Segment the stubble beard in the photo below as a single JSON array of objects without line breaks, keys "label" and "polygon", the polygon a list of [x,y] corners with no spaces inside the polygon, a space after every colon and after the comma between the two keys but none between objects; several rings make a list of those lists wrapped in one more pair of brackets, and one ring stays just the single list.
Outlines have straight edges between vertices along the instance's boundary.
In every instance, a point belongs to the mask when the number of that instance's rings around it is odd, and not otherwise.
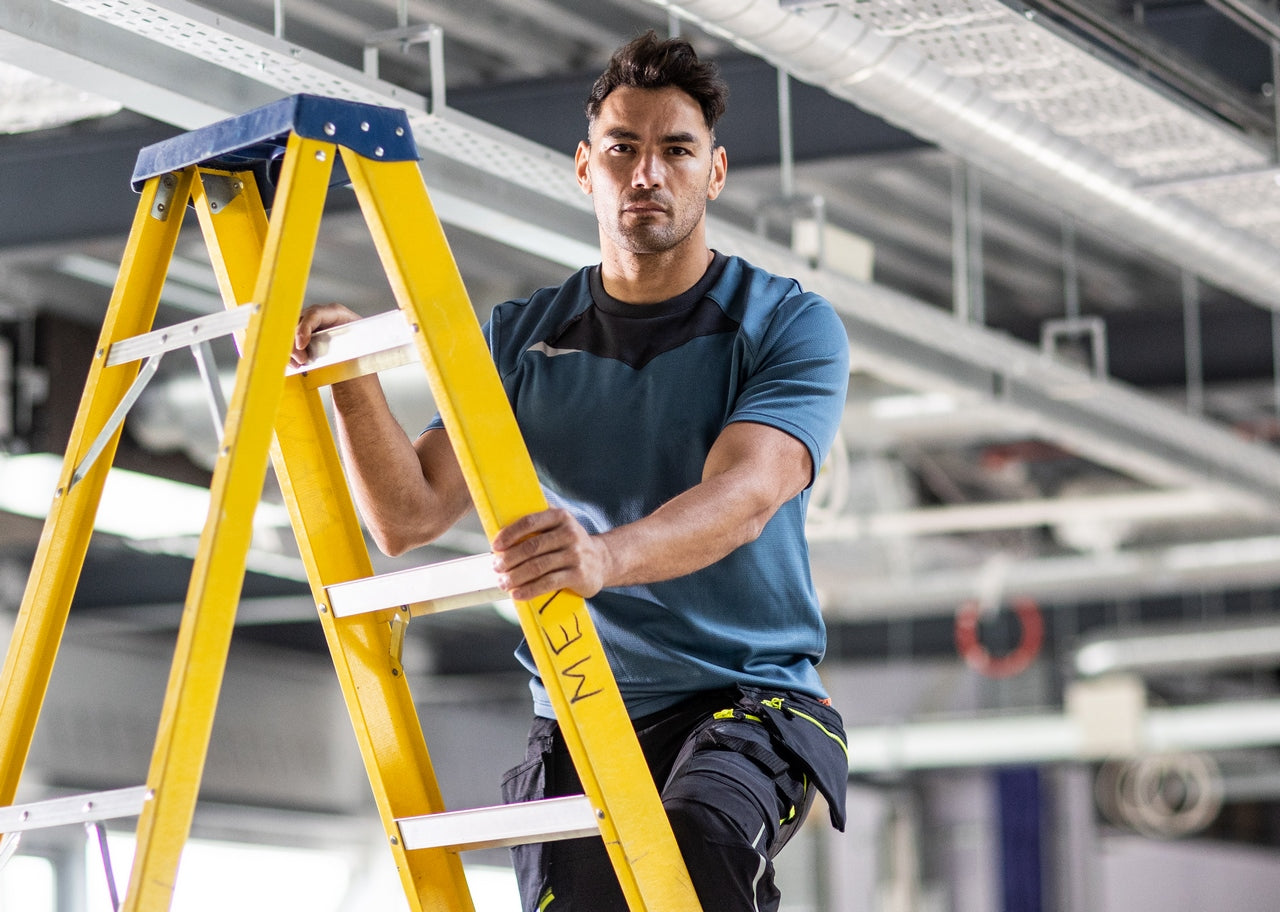
[{"label": "stubble beard", "polygon": [[614,242],[622,249],[637,255],[666,253],[678,247],[693,234],[701,218],[701,212],[690,214],[679,220],[668,217],[633,220],[629,222],[623,212],[617,212],[612,221],[612,233]]}]

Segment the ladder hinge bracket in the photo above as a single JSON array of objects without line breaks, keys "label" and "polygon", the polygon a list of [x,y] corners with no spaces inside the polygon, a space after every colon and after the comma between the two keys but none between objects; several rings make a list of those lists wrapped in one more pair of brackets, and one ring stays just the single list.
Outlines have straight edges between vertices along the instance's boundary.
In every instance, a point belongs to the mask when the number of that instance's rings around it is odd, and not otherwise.
[{"label": "ladder hinge bracket", "polygon": [[242,178],[236,176],[201,172],[200,175],[208,202],[210,210],[215,213],[219,212],[233,201],[244,190],[244,183]]},{"label": "ladder hinge bracket", "polygon": [[405,637],[411,615],[407,606],[399,606],[390,621],[391,631],[389,654],[392,676],[403,677],[404,673],[402,662]]},{"label": "ladder hinge bracket", "polygon": [[178,175],[172,172],[159,176],[155,197],[150,212],[151,217],[159,221],[166,221],[174,206],[174,200],[178,184]]}]

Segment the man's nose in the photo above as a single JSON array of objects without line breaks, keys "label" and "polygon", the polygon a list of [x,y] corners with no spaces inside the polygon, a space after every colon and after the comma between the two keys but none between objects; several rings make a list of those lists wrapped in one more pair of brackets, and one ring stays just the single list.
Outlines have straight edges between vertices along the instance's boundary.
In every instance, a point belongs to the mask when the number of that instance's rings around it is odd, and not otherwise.
[{"label": "man's nose", "polygon": [[632,179],[633,187],[650,189],[660,186],[663,180],[663,171],[660,159],[657,155],[641,155],[636,162]]}]

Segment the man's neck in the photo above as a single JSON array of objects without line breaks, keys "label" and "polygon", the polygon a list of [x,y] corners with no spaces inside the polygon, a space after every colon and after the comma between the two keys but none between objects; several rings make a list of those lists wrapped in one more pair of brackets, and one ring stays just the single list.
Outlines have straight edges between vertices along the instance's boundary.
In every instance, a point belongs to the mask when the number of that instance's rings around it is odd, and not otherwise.
[{"label": "man's neck", "polygon": [[617,301],[641,306],[659,303],[677,296],[695,285],[705,273],[713,258],[711,250],[703,243],[692,249],[675,249],[658,253],[637,254],[618,250],[606,251],[602,261],[601,278],[606,292]]}]

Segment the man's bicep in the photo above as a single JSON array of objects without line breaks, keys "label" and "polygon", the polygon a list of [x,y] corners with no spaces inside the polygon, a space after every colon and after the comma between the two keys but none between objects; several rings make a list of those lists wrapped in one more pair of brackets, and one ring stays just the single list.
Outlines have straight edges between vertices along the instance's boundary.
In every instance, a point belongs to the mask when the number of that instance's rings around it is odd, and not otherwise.
[{"label": "man's bicep", "polygon": [[740,473],[766,493],[775,508],[799,493],[809,484],[813,473],[813,462],[809,447],[794,436],[774,426],[748,421],[738,421],[728,425],[720,434],[709,452],[704,468],[704,480],[727,472]]},{"label": "man's bicep", "polygon": [[429,428],[415,440],[414,445],[424,477],[442,515],[452,522],[462,517],[470,508],[471,500],[462,471],[447,433],[443,428]]}]

